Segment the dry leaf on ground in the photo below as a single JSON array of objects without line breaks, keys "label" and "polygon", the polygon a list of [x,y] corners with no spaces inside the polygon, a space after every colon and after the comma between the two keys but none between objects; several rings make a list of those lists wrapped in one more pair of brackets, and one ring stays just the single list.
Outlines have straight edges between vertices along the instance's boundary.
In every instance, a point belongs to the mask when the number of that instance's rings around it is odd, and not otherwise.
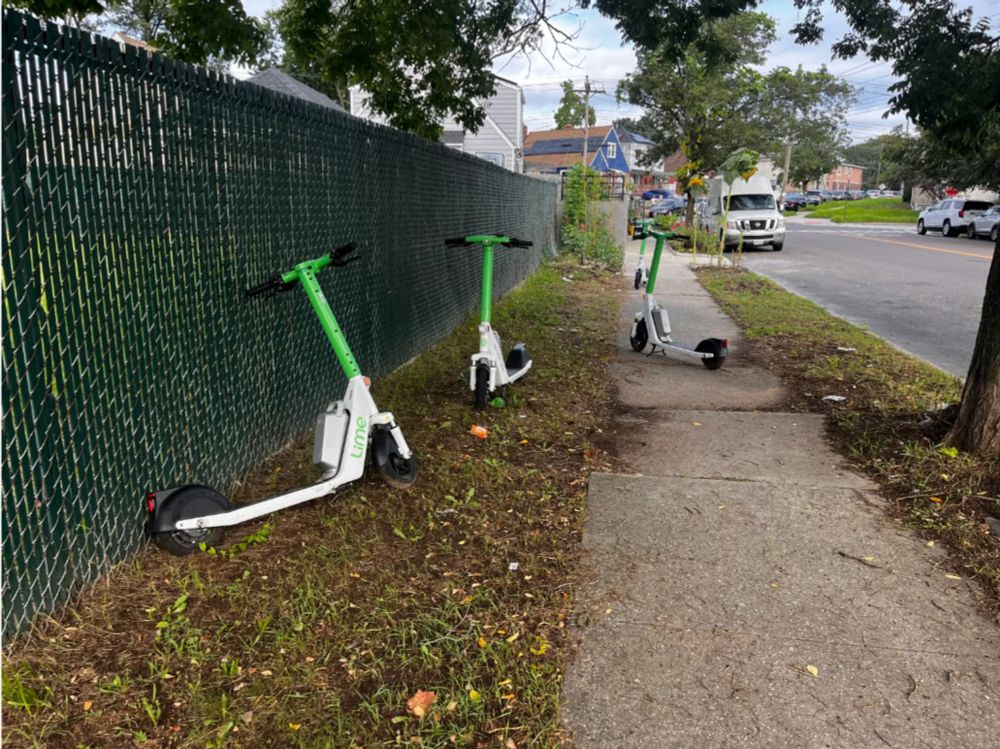
[{"label": "dry leaf on ground", "polygon": [[436,694],[430,691],[418,690],[407,702],[407,710],[412,714],[420,718],[425,716],[436,699]]}]

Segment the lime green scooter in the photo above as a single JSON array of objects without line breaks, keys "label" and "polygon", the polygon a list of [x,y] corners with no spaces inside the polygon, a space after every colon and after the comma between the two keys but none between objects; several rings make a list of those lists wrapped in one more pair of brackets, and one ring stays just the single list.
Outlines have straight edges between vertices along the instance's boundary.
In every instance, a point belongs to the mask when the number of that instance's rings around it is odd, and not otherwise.
[{"label": "lime green scooter", "polygon": [[531,368],[532,362],[524,343],[517,343],[504,358],[500,336],[491,325],[493,256],[494,246],[501,246],[525,248],[534,246],[532,242],[498,235],[472,235],[444,240],[446,246],[481,245],[483,252],[481,299],[481,314],[479,328],[479,350],[471,358],[469,385],[474,395],[474,402],[477,409],[484,409],[492,393],[498,388],[512,383],[523,377]]},{"label": "lime green scooter", "polygon": [[728,354],[728,343],[726,339],[708,338],[701,341],[693,348],[674,342],[671,336],[671,329],[667,310],[658,304],[653,295],[661,257],[667,239],[685,236],[665,231],[652,230],[648,231],[656,240],[650,269],[643,296],[643,309],[635,314],[630,331],[630,344],[634,351],[642,352],[648,344],[652,344],[651,355],[660,349],[663,354],[671,354],[698,360],[709,370],[716,370],[722,367]]},{"label": "lime green scooter", "polygon": [[380,472],[389,485],[404,487],[415,481],[417,468],[415,459],[391,413],[378,410],[369,391],[369,379],[363,376],[357,362],[316,278],[317,273],[327,267],[342,267],[360,258],[348,258],[357,248],[349,243],[329,254],[297,264],[289,271],[245,291],[247,297],[270,296],[300,286],[306,294],[348,381],[345,396],[331,405],[316,418],[313,461],[321,474],[318,482],[310,486],[236,508],[219,492],[205,485],[191,484],[148,493],[146,499],[150,533],[160,547],[176,555],[186,555],[203,545],[212,546],[218,544],[225,528],[332,493],[363,476],[369,449]]},{"label": "lime green scooter", "polygon": [[646,284],[648,280],[649,272],[645,264],[646,239],[650,234],[650,227],[655,224],[655,219],[640,219],[635,221],[635,234],[641,234],[641,241],[638,262],[634,277],[634,288],[638,290],[642,285]]}]

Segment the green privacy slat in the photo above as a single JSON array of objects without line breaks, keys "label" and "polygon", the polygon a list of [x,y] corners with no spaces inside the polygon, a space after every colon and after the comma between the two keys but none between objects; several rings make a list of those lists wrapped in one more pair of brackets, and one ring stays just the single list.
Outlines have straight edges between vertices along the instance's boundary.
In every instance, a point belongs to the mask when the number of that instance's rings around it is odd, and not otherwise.
[{"label": "green privacy slat", "polygon": [[243,288],[348,241],[357,242],[365,261],[320,278],[364,373],[377,379],[437,341],[479,305],[479,255],[443,247],[443,237],[500,231],[534,240],[533,252],[497,253],[493,285],[500,294],[522,280],[554,245],[557,188],[406,134],[113,42],[86,32],[46,24],[7,8],[3,10],[2,128],[4,237],[3,272],[3,635],[19,632],[36,613],[56,607],[143,543],[141,499],[147,489],[197,480],[225,487],[303,430],[345,384],[306,302],[293,294],[256,304],[243,299]]}]

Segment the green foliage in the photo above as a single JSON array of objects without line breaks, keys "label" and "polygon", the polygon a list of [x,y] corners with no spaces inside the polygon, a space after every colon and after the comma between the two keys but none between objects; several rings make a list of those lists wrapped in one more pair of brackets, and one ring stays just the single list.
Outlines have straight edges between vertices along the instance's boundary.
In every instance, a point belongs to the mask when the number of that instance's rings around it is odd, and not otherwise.
[{"label": "green foliage", "polygon": [[676,61],[685,57],[691,46],[697,43],[701,47],[705,60],[710,64],[732,65],[741,53],[723,38],[705,32],[705,28],[713,23],[754,9],[760,4],[760,0],[583,0],[584,8],[592,4],[613,21],[624,36],[643,50],[659,49],[666,59]]},{"label": "green foliage", "polygon": [[601,199],[601,178],[599,173],[592,168],[577,163],[566,175],[564,186],[564,223],[578,225],[587,224],[590,214],[590,204]]},{"label": "green foliage", "polygon": [[800,67],[794,71],[781,67],[770,71],[765,78],[758,111],[764,125],[765,141],[759,145],[778,163],[783,165],[786,146],[792,146],[789,174],[789,183],[803,185],[828,173],[838,164],[848,141],[844,112],[849,110],[856,97],[852,87],[831,74],[823,66],[817,71],[805,71]]},{"label": "green foliage", "polygon": [[[560,101],[560,106],[554,114],[555,123],[557,128],[572,127],[584,127],[585,103],[583,98],[574,90],[572,81],[566,81],[562,83],[563,95]],[[594,125],[596,121],[596,114],[593,106],[586,106],[586,117],[589,125]]]},{"label": "green foliage", "polygon": [[587,226],[568,224],[563,225],[563,251],[614,270],[621,270],[624,258],[624,252],[616,243],[604,220],[604,214],[596,212]]},{"label": "green foliage", "polygon": [[829,201],[810,210],[809,217],[828,218],[835,223],[906,223],[915,224],[918,214],[898,198],[887,198],[883,199],[866,199],[854,201]]},{"label": "green foliage", "polygon": [[[646,134],[659,145],[650,154],[655,158],[667,156],[678,145],[689,161],[705,169],[715,168],[733,148],[745,144],[755,144],[764,139],[758,103],[763,87],[763,78],[754,68],[764,63],[764,55],[775,34],[774,21],[765,15],[754,13],[705,22],[698,43],[690,45],[679,58],[673,55],[673,42],[652,50],[639,50],[637,70],[620,82],[618,89],[619,99],[644,108],[651,133]],[[713,49],[726,49],[722,57],[708,53]]]},{"label": "green foliage", "polygon": [[30,676],[26,673],[5,668],[2,673],[2,684],[3,704],[20,708],[29,713],[39,708],[50,706],[51,690],[46,688],[43,695],[30,684]]},{"label": "green foliage", "polygon": [[266,37],[263,25],[246,13],[240,0],[110,0],[104,6],[95,0],[14,0],[13,5],[24,8],[42,17],[51,19],[80,18],[88,14],[98,14],[95,25],[113,30],[121,30],[149,44],[170,57],[185,62],[204,65],[227,63],[252,64],[265,47]]},{"label": "green foliage", "polygon": [[277,15],[285,62],[294,68],[307,69],[329,86],[359,85],[369,97],[369,106],[397,128],[435,139],[441,134],[441,121],[450,116],[471,132],[479,130],[486,118],[480,102],[493,95],[496,83],[491,68],[494,55],[536,47],[539,41],[538,29],[546,12],[527,0],[507,0],[497,3],[469,3],[462,0],[434,0],[417,4],[404,0],[364,0],[344,4],[327,0],[285,0]]}]

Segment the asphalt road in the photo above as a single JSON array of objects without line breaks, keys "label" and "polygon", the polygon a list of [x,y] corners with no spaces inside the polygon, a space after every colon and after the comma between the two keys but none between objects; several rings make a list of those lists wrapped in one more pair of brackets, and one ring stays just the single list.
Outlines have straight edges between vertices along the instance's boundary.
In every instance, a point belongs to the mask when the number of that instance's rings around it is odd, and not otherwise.
[{"label": "asphalt road", "polygon": [[869,329],[892,344],[958,376],[966,376],[978,328],[985,285],[994,249],[991,241],[941,237],[938,233],[919,236],[910,225],[870,227],[865,226],[789,224],[783,252],[760,249],[744,253],[744,263],[749,269],[768,276],[790,290],[812,300],[837,315]]}]

